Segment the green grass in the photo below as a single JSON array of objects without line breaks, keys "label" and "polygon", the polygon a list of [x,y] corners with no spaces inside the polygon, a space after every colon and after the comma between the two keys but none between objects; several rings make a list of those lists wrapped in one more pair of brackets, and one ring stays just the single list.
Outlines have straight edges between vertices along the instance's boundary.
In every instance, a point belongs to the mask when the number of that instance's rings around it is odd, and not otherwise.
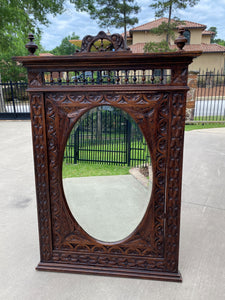
[{"label": "green grass", "polygon": [[216,121],[214,122],[218,121],[222,121],[225,122],[225,117],[223,116],[202,116],[200,117],[194,117],[194,121],[200,121],[198,122],[207,121]]},{"label": "green grass", "polygon": [[[125,175],[129,174],[129,169],[132,167],[124,166],[113,165],[94,163],[85,163],[71,164],[67,164],[65,161],[63,164],[63,178],[78,177],[99,176]],[[217,128],[221,127],[225,127],[225,124],[217,123],[207,123],[203,124],[202,122],[197,124],[185,125],[185,131],[189,131],[198,129]]]},{"label": "green grass", "polygon": [[130,174],[129,173],[129,169],[132,167],[124,166],[110,165],[106,164],[102,164],[96,163],[97,164],[85,163],[80,163],[75,165],[73,164],[69,164],[63,163],[63,178],[79,177],[100,176],[124,175]]},{"label": "green grass", "polygon": [[199,123],[187,125],[185,125],[185,131],[189,131],[198,129],[202,129],[215,128],[225,127],[225,123],[203,123],[201,122]]}]

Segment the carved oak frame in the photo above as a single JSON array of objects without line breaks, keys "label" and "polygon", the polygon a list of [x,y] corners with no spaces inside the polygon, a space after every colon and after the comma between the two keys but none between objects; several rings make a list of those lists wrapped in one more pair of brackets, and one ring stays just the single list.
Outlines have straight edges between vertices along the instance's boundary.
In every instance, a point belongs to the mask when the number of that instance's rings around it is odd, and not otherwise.
[{"label": "carved oak frame", "polygon": [[[41,260],[37,267],[38,270],[59,271],[155,279],[177,281],[181,281],[181,276],[178,270],[180,218],[183,144],[185,117],[185,105],[186,101],[188,65],[194,57],[199,56],[201,52],[180,52],[168,54],[94,53],[85,54],[81,53],[74,56],[60,57],[17,57],[18,61],[28,68],[30,98],[36,185]],[[76,121],[87,111],[101,105],[110,105],[120,108],[128,113],[139,125],[149,147],[152,161],[153,177],[153,184],[151,198],[145,214],[140,224],[128,237],[118,242],[107,243],[99,241],[87,234],[75,220],[68,207],[63,190],[62,181],[62,163],[65,144],[72,128]],[[141,70],[148,67],[152,69],[171,68],[171,83],[165,85],[157,84],[70,86],[62,86],[58,85],[48,86],[44,84],[44,71],[60,72],[70,70],[110,69],[113,65],[114,70],[133,69]]]}]

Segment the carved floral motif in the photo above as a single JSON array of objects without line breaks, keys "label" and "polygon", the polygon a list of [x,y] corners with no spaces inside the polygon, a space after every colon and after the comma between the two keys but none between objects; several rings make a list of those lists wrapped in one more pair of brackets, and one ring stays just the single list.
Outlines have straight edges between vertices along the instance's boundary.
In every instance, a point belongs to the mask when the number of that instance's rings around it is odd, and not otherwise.
[{"label": "carved floral motif", "polygon": [[165,264],[163,260],[159,259],[155,260],[155,259],[144,258],[138,257],[140,253],[136,252],[136,257],[131,258],[123,255],[122,256],[115,252],[115,254],[111,254],[104,255],[104,251],[100,252],[97,254],[82,254],[74,252],[67,253],[62,251],[59,251],[53,255],[53,260],[56,262],[66,263],[78,265],[101,267],[105,267],[116,268],[120,269],[121,268],[135,270],[135,269],[147,271],[157,270],[158,271],[163,271],[165,268]]},{"label": "carved floral motif", "polygon": [[182,168],[183,140],[184,129],[185,119],[185,102],[184,95],[180,93],[175,93],[172,98],[170,103],[171,111],[171,135],[169,147],[169,157],[168,170],[169,174],[167,182],[167,196],[168,198],[166,211],[167,209],[166,236],[166,270],[172,272],[178,272],[178,256],[179,240],[180,206],[181,190]]},{"label": "carved floral motif", "polygon": [[32,94],[30,98],[31,100],[31,115],[33,134],[34,156],[35,165],[36,181],[37,200],[37,204],[39,219],[40,248],[41,256],[41,261],[49,261],[52,255],[51,238],[50,206],[49,199],[47,181],[48,183],[47,168],[48,170],[47,161],[47,155],[45,145],[46,139],[44,129],[44,122],[43,117],[44,115],[43,98],[42,94]]},{"label": "carved floral motif", "polygon": [[[50,182],[51,204],[53,209],[52,218],[54,235],[58,238],[53,240],[55,249],[69,249],[74,252],[79,253],[101,253],[119,255],[126,255],[129,264],[132,257],[137,255],[145,257],[158,257],[163,255],[164,220],[165,190],[164,184],[165,180],[165,163],[163,163],[166,156],[167,146],[168,100],[168,94],[152,94],[148,95],[142,94],[119,95],[114,96],[110,95],[88,94],[84,96],[74,93],[70,93],[63,96],[59,94],[53,94],[49,93],[46,98],[46,108],[48,139],[48,146],[50,153],[50,169],[51,177]],[[60,180],[57,165],[58,160],[56,146],[62,138],[56,124],[68,124],[63,131],[66,138],[76,120],[87,110],[86,105],[88,99],[90,108],[102,103],[102,99],[104,99],[104,104],[113,104],[117,107],[124,109],[132,115],[141,128],[146,126],[146,121],[149,125],[153,122],[154,112],[154,106],[158,107],[159,120],[158,135],[159,144],[156,140],[157,150],[156,155],[158,163],[155,170],[156,178],[156,188],[152,190],[155,193],[156,201],[153,196],[154,210],[154,229],[155,235],[152,235],[149,227],[149,233],[140,229],[129,239],[118,245],[105,245],[99,244],[85,233],[83,231],[77,223],[72,221],[67,209],[62,203],[60,191]],[[68,119],[75,118],[72,123]],[[56,120],[56,107],[58,119],[60,120]],[[150,143],[148,136],[146,141]],[[133,106],[134,103],[138,103],[138,105]],[[120,100],[125,99],[125,103]],[[140,104],[140,99],[143,100]]]}]

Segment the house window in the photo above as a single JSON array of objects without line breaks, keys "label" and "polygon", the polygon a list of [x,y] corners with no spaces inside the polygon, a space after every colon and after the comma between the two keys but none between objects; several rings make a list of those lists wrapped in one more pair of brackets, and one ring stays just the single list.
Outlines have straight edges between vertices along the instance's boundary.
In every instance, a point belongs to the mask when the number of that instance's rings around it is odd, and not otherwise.
[{"label": "house window", "polygon": [[190,44],[190,37],[191,35],[189,30],[185,30],[184,35],[187,40],[187,44]]}]

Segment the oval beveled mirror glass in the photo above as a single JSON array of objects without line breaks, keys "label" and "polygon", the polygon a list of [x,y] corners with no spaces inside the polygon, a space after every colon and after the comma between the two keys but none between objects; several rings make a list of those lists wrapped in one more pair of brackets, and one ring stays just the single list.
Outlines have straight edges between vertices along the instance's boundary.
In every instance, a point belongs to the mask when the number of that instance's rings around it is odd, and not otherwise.
[{"label": "oval beveled mirror glass", "polygon": [[84,114],[74,126],[71,132],[64,151],[63,172],[63,186],[66,199],[70,210],[79,225],[90,235],[96,239],[106,242],[115,242],[123,239],[132,233],[141,221],[145,213],[150,200],[152,185],[152,174],[150,154],[145,140],[139,128],[132,118],[126,113],[120,109],[109,106],[103,106],[92,109]]}]

